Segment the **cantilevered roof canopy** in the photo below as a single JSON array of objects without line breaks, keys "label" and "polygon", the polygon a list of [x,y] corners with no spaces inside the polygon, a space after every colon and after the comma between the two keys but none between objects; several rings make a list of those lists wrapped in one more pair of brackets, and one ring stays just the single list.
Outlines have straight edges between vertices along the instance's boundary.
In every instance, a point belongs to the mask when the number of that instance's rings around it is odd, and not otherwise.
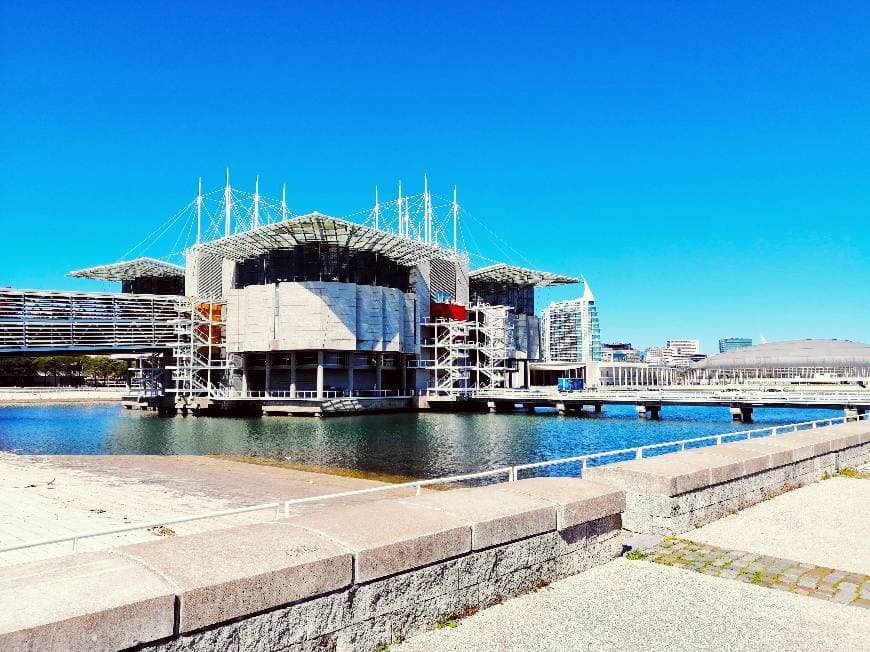
[{"label": "cantilevered roof canopy", "polygon": [[184,267],[152,258],[142,257],[133,260],[97,266],[70,272],[69,276],[74,277],[110,281],[123,281],[143,277],[175,277],[184,276],[185,272]]},{"label": "cantilevered roof canopy", "polygon": [[453,254],[437,245],[423,242],[315,212],[288,220],[265,225],[258,228],[224,237],[201,245],[200,252],[234,260],[248,259],[275,249],[288,248],[308,243],[322,243],[338,245],[353,250],[374,252],[392,260],[398,264],[409,267],[433,257],[443,257]]},{"label": "cantilevered roof canopy", "polygon": [[579,278],[572,277],[499,263],[469,272],[469,281],[512,284],[519,286],[543,287],[579,283]]}]

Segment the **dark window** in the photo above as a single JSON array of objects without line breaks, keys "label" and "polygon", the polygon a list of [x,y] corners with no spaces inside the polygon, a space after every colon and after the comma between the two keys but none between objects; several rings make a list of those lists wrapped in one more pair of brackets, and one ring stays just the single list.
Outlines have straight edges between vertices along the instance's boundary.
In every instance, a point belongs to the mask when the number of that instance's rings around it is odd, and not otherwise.
[{"label": "dark window", "polygon": [[291,281],[335,281],[395,288],[408,292],[410,269],[374,252],[356,251],[326,243],[310,243],[287,249],[276,249],[256,257],[240,261],[237,266],[235,287],[241,288],[251,285],[263,285]]}]

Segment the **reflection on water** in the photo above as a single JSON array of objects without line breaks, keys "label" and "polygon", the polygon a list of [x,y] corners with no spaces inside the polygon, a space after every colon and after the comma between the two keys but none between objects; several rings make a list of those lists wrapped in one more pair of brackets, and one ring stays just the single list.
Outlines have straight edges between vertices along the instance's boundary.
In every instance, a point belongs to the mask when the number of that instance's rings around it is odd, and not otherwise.
[{"label": "reflection on water", "polygon": [[[663,408],[661,421],[638,420],[632,406],[611,406],[599,415],[559,417],[552,413],[524,414],[467,414],[411,413],[320,419],[275,417],[257,418],[158,417],[150,414],[126,411],[115,405],[0,407],[0,449],[22,453],[68,454],[187,454],[232,453],[269,455],[298,462],[420,477],[431,477],[615,449],[742,429],[746,427],[731,422],[727,408]],[[756,427],[839,416],[840,412],[817,410],[768,409],[755,411]]]}]

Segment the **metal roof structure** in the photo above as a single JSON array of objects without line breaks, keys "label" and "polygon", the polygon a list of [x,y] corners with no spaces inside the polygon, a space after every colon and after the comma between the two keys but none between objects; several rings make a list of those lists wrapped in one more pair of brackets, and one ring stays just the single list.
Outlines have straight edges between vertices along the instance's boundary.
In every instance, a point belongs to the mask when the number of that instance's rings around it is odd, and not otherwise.
[{"label": "metal roof structure", "polygon": [[142,277],[173,277],[184,276],[185,272],[184,267],[156,259],[146,257],[142,257],[133,260],[96,266],[70,272],[68,275],[72,277],[111,281],[124,281]]},{"label": "metal roof structure", "polygon": [[510,284],[520,286],[544,287],[579,283],[579,278],[567,276],[510,265],[499,263],[469,272],[469,280],[473,281]]},{"label": "metal roof structure", "polygon": [[808,339],[766,343],[738,349],[712,356],[690,365],[690,369],[722,369],[812,367],[836,368],[841,367],[870,367],[870,345],[846,340],[818,340]]},{"label": "metal roof structure", "polygon": [[313,213],[265,225],[208,242],[199,246],[200,253],[238,261],[254,257],[272,250],[288,248],[309,243],[333,244],[353,250],[374,252],[404,266],[413,266],[422,261],[435,257],[451,257],[455,254],[434,243],[428,243],[319,213]]}]

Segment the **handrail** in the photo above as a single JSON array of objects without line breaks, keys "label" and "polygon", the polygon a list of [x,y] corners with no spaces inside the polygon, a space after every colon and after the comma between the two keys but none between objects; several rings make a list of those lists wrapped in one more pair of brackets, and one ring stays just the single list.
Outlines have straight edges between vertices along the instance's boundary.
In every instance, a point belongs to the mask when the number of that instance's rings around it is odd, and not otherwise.
[{"label": "handrail", "polygon": [[870,413],[865,414],[835,417],[770,427],[744,430],[634,447],[498,468],[487,471],[394,484],[388,484],[357,490],[286,500],[239,508],[131,524],[119,527],[28,542],[0,548],[0,554],[18,550],[72,541],[74,553],[79,540],[122,533],[135,530],[266,510],[275,509],[275,519],[289,516],[292,506],[403,489],[415,489],[416,495],[420,495],[423,486],[453,483],[502,475],[506,475],[509,482],[518,480],[521,472],[526,470],[561,465],[581,463],[580,476],[592,460],[620,455],[634,454],[636,459],[644,459],[644,452],[654,449],[679,446],[684,451],[687,444],[711,441],[716,446],[738,438],[748,440],[759,433],[768,432],[773,436],[802,429],[815,429],[821,424],[829,426],[834,424],[870,420]]}]

